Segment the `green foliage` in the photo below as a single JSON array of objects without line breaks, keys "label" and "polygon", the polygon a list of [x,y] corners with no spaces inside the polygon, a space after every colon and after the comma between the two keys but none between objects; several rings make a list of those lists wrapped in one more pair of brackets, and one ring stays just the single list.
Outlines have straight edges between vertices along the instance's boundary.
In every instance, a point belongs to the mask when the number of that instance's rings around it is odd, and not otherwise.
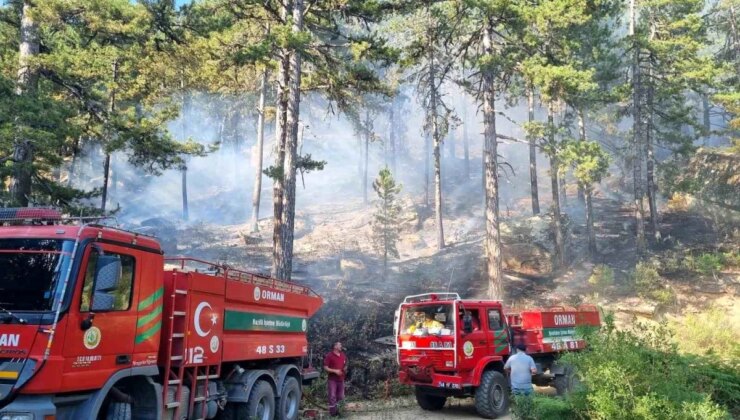
[{"label": "green foliage", "polygon": [[740,359],[740,329],[729,313],[727,309],[715,306],[705,311],[693,314],[687,314],[684,320],[671,322],[670,327],[675,337],[675,341],[682,352],[691,354],[713,356],[731,362],[737,363]]},{"label": "green foliage", "polygon": [[[665,325],[650,327],[636,323],[630,330],[622,331],[615,329],[612,316],[607,316],[604,327],[587,335],[590,351],[569,354],[563,357],[575,366],[585,385],[584,389],[557,404],[541,418],[565,412],[569,408],[573,414],[563,418],[620,419],[729,419],[731,411],[740,407],[740,369],[720,363],[717,359],[682,355],[677,350],[670,331]],[[543,410],[548,406],[534,399],[535,409]]]},{"label": "green foliage", "polygon": [[513,396],[510,410],[513,418],[517,420],[556,420],[572,418],[576,418],[577,414],[572,405],[567,400],[534,394],[530,396]]},{"label": "green foliage", "polygon": [[723,259],[723,255],[721,254],[703,253],[696,258],[695,261],[696,270],[703,274],[711,274],[720,270],[721,270],[724,264]]},{"label": "green foliage", "polygon": [[601,146],[597,142],[589,141],[568,140],[562,145],[562,149],[560,155],[561,162],[565,165],[572,166],[574,175],[579,184],[585,188],[591,188],[593,184],[600,182],[607,174],[610,160],[608,155]]},{"label": "green foliage", "polygon": [[675,294],[669,286],[665,285],[656,267],[652,264],[648,262],[641,262],[637,264],[632,276],[632,280],[635,290],[641,297],[653,300],[664,306],[668,306],[675,303]]},{"label": "green foliage", "polygon": [[383,255],[384,266],[387,265],[387,261],[388,257],[400,258],[396,245],[399,237],[400,225],[399,219],[401,208],[397,197],[403,187],[396,183],[389,169],[387,167],[380,170],[378,176],[373,183],[373,187],[378,197],[372,229],[373,244],[378,252]]}]

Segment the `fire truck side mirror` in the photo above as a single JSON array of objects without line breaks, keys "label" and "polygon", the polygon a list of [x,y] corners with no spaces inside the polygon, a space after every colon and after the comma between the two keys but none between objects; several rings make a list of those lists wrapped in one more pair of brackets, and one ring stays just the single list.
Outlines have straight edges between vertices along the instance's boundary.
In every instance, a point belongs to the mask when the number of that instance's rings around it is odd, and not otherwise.
[{"label": "fire truck side mirror", "polygon": [[399,310],[396,310],[394,314],[394,336],[397,336],[399,332],[400,312]]},{"label": "fire truck side mirror", "polygon": [[115,294],[121,281],[122,275],[122,265],[120,256],[116,255],[99,255],[97,259],[94,281],[94,290],[91,308],[92,311],[108,311],[114,308],[115,302]]}]

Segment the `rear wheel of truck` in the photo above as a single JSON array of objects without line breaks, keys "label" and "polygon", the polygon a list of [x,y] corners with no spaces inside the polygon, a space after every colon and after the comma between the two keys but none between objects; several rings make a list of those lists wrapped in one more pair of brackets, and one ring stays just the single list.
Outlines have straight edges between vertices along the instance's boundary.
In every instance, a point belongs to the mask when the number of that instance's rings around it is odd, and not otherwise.
[{"label": "rear wheel of truck", "polygon": [[421,388],[416,386],[415,390],[415,394],[418,405],[424,410],[430,411],[434,411],[441,410],[444,406],[448,397],[442,396],[432,395],[426,392]]},{"label": "rear wheel of truck", "polygon": [[476,390],[475,395],[475,405],[477,413],[482,417],[492,419],[507,413],[509,402],[508,382],[503,374],[497,371],[490,370],[483,373],[480,385]]},{"label": "rear wheel of truck", "polygon": [[300,385],[295,377],[289,376],[284,381],[281,392],[281,396],[278,400],[276,418],[278,420],[294,420],[298,419],[300,413],[299,408],[302,394]]},{"label": "rear wheel of truck", "polygon": [[562,396],[574,391],[578,389],[581,385],[580,380],[572,366],[565,366],[563,374],[556,376],[553,384],[558,396]]},{"label": "rear wheel of truck", "polygon": [[273,420],[275,416],[275,400],[273,388],[269,383],[263,380],[259,380],[253,387],[247,404],[247,414],[246,418],[252,420]]}]

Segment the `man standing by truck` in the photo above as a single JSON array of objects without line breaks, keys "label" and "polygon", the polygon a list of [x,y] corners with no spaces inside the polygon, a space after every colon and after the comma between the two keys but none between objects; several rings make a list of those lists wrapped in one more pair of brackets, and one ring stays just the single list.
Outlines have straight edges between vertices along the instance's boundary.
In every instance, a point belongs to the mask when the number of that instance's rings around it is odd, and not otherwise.
[{"label": "man standing by truck", "polygon": [[329,412],[331,416],[338,416],[338,403],[344,399],[344,382],[347,366],[347,360],[346,356],[342,351],[342,346],[340,342],[336,342],[333,346],[332,351],[327,354],[324,359],[324,369],[328,374],[328,379],[327,383],[328,389],[328,398]]},{"label": "man standing by truck", "polygon": [[526,344],[520,343],[516,345],[517,352],[508,359],[505,364],[504,369],[509,375],[511,383],[512,393],[515,395],[530,395],[533,391],[532,380],[532,376],[538,372],[534,361],[532,357],[526,354]]}]

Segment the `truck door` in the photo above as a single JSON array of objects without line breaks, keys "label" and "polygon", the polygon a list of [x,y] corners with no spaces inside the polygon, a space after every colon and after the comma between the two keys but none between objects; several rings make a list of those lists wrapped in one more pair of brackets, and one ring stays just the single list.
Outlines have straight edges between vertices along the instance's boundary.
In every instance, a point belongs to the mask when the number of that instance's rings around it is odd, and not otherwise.
[{"label": "truck door", "polygon": [[489,352],[493,355],[506,355],[510,353],[509,338],[508,329],[504,320],[503,314],[499,308],[487,309],[487,331],[488,341],[490,344]]},{"label": "truck door", "polygon": [[[459,370],[471,370],[475,368],[478,360],[487,355],[488,347],[488,342],[487,335],[480,317],[481,311],[479,308],[470,308],[466,307],[459,311],[459,319],[457,324],[460,332],[458,355],[459,362],[458,367]],[[469,313],[471,317],[472,331],[467,333],[464,331],[465,325],[465,312]]]},{"label": "truck door", "polygon": [[[69,310],[69,320],[63,354],[65,358],[63,384],[66,389],[92,389],[101,387],[112,374],[121,369],[131,367],[137,318],[136,301],[138,294],[138,267],[134,251],[124,247],[106,244],[89,245],[85,250],[74,293]],[[110,274],[116,270],[120,275],[118,282],[111,282]],[[107,265],[109,269],[106,273],[99,274]],[[120,261],[120,267],[116,267],[115,260]]]}]

